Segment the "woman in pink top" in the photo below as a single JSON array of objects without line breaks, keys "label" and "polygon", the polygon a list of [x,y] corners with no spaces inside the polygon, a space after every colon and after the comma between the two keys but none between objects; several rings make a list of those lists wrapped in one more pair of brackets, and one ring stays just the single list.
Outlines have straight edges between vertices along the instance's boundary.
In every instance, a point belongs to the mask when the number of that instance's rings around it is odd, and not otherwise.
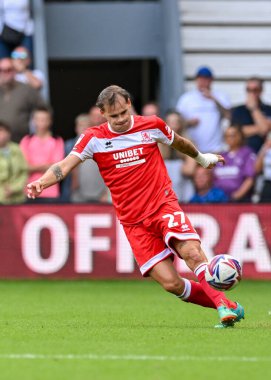
[{"label": "woman in pink top", "polygon": [[[63,159],[64,157],[64,140],[60,137],[53,137],[51,132],[52,116],[50,109],[46,107],[38,107],[33,114],[33,122],[35,131],[33,135],[26,135],[21,141],[20,146],[28,164],[29,177],[27,181],[31,182],[37,180],[53,163]],[[60,191],[59,184],[57,184],[49,188],[47,188],[40,197],[54,199],[60,197]]]}]

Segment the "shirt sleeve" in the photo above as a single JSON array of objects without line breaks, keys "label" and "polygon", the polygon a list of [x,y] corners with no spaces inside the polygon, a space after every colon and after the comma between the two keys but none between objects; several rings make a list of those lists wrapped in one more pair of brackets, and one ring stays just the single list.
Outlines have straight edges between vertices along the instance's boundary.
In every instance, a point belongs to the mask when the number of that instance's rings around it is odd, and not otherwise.
[{"label": "shirt sleeve", "polygon": [[83,161],[87,159],[92,159],[93,157],[93,153],[92,142],[93,136],[91,132],[86,131],[85,133],[81,134],[77,141],[76,142],[70,154],[76,155],[78,157]]},{"label": "shirt sleeve", "polygon": [[173,141],[174,137],[174,133],[170,127],[161,119],[157,117],[156,118],[156,132],[154,138],[155,141],[158,142],[168,145],[171,145]]}]

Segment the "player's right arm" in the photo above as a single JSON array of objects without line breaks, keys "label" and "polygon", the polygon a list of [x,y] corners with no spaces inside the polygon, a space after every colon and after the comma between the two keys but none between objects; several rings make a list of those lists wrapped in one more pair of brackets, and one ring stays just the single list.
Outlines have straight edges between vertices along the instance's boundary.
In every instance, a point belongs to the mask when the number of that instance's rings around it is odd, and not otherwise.
[{"label": "player's right arm", "polygon": [[205,168],[210,169],[214,167],[218,162],[225,163],[224,159],[221,155],[217,154],[207,153],[203,154],[200,152],[198,150],[191,141],[174,133],[174,138],[172,143],[171,146],[175,149],[195,159],[195,161]]},{"label": "player's right arm", "polygon": [[45,189],[61,181],[77,166],[82,162],[80,158],[74,155],[69,155],[64,159],[54,164],[37,180],[28,184],[27,187],[27,194],[28,198],[34,199],[40,195],[44,189]]}]

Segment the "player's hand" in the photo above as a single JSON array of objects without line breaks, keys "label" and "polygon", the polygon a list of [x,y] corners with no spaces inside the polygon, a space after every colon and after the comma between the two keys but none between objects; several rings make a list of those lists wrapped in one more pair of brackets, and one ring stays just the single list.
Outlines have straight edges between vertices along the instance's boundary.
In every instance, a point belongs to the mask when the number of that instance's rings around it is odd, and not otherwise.
[{"label": "player's hand", "polygon": [[197,157],[195,159],[199,164],[205,168],[210,169],[211,169],[219,163],[225,164],[225,160],[224,157],[218,154],[206,153],[203,154],[199,152]]},{"label": "player's hand", "polygon": [[210,163],[208,167],[207,165],[207,169],[211,169],[217,165],[217,163],[222,163],[223,165],[225,164],[225,160],[224,157],[218,154],[215,154],[215,155],[217,158],[218,159],[216,163]]},{"label": "player's hand", "polygon": [[27,197],[31,199],[34,199],[40,195],[43,190],[43,187],[40,181],[35,181],[27,185]]}]

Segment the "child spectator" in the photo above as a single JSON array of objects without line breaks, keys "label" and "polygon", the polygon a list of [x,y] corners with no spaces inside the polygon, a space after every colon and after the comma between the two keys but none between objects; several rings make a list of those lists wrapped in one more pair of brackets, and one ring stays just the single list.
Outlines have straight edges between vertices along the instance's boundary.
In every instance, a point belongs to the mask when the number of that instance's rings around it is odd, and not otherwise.
[{"label": "child spectator", "polygon": [[[52,122],[52,113],[48,107],[38,107],[33,113],[33,124],[35,131],[33,135],[28,135],[23,138],[20,144],[22,150],[28,164],[29,181],[34,181],[38,178],[57,160],[62,160],[64,157],[64,140],[60,137],[54,137],[51,130]],[[57,201],[60,194],[59,184],[57,184],[44,191],[41,198],[41,202]]]}]

